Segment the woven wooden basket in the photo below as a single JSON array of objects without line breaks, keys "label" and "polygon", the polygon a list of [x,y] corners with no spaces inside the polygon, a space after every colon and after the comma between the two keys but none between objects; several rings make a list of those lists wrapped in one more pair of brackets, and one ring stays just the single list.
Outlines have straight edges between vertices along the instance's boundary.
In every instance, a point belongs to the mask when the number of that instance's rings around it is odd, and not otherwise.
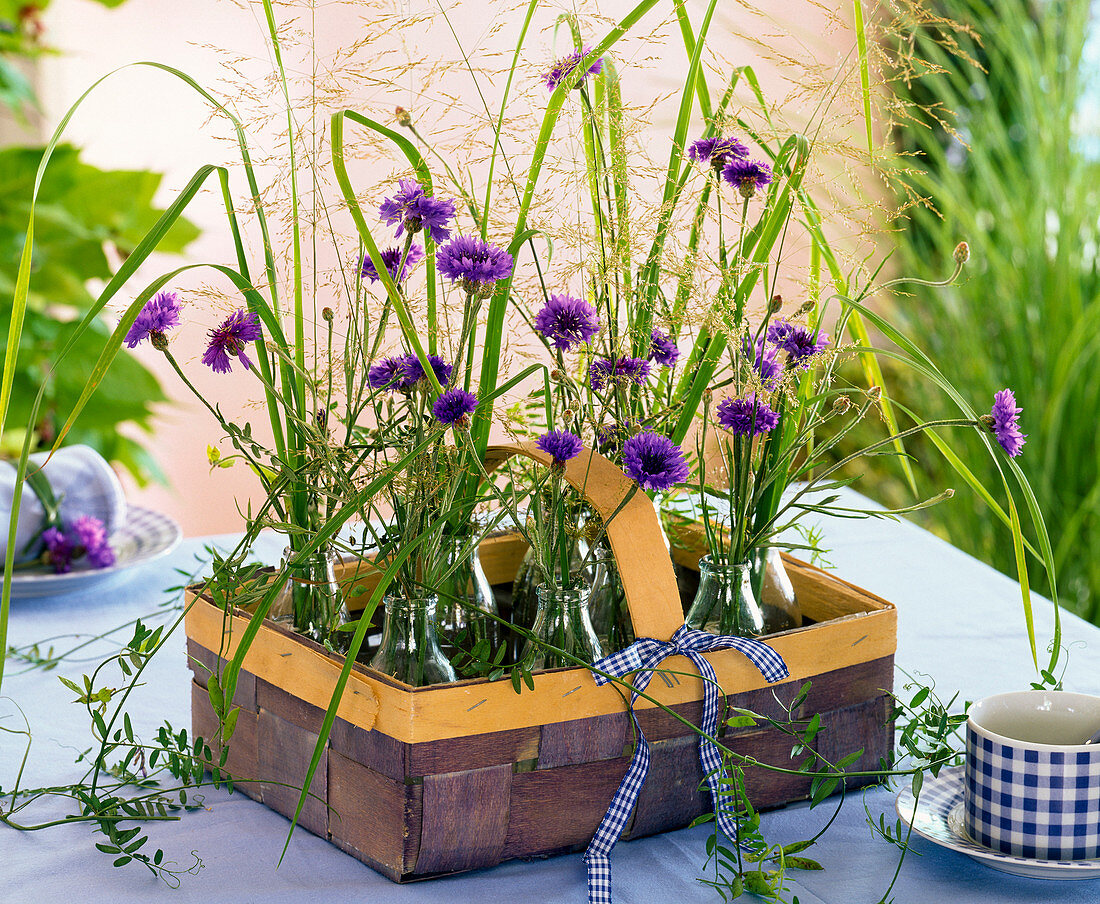
[{"label": "woven wooden basket", "polygon": [[[354,668],[299,824],[399,882],[579,849],[589,842],[629,763],[632,745],[624,697],[614,686],[598,687],[585,669],[556,669],[534,675],[535,689],[516,694],[510,681],[471,680],[415,689],[365,667]],[[865,751],[851,771],[875,768],[893,747],[889,719],[897,614],[888,602],[790,558],[787,562],[808,626],[768,638],[789,665],[790,679],[772,687],[734,650],[707,654],[731,704],[778,716],[808,678],[814,686],[799,715],[823,714],[819,751],[832,762],[857,749]],[[244,662],[233,703],[241,708],[227,763],[241,791],[284,815],[292,815],[342,661],[310,641],[268,621],[262,628]],[[653,752],[651,771],[623,837],[639,837],[684,826],[712,805],[702,787],[696,735],[670,713],[640,700],[637,715]],[[667,639],[683,622],[683,612],[656,514],[646,495],[638,492],[608,526],[608,538],[618,564],[636,635]],[[246,613],[226,615],[208,600],[192,595],[186,626],[193,669],[193,726],[196,736],[217,737],[217,726],[205,688],[207,671],[220,668],[245,630]],[[605,518],[616,509],[631,485],[618,468],[593,452],[570,461],[566,477]],[[790,767],[790,737],[776,731],[752,727],[726,731],[725,743],[763,762]],[[749,771],[745,779],[757,807],[775,806],[808,796],[809,780],[761,768]],[[696,725],[701,718],[703,685],[698,678],[667,676],[653,680],[648,693]],[[493,537],[481,544],[481,559],[491,583],[510,583],[526,547],[517,537]],[[367,563],[343,576],[352,601],[377,581],[377,572]],[[491,449],[486,464],[492,468],[515,453],[548,463],[534,447],[519,445]],[[670,672],[695,672],[688,660],[675,656],[663,664]]]}]

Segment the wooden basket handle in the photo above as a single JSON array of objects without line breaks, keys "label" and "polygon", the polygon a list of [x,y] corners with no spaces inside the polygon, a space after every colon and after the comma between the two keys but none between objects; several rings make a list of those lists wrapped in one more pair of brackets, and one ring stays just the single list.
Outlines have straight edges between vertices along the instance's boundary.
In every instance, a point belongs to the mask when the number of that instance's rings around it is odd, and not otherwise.
[{"label": "wooden basket handle", "polygon": [[[610,522],[606,521],[618,507],[634,483],[613,462],[591,450],[586,449],[566,463],[565,478],[605,520],[607,537],[620,574],[635,636],[667,640],[684,622],[675,575],[655,508],[645,493],[639,489]],[[488,447],[485,458],[486,471],[490,473],[503,462],[515,455],[521,455],[549,467],[553,459],[532,443],[515,443]]]}]

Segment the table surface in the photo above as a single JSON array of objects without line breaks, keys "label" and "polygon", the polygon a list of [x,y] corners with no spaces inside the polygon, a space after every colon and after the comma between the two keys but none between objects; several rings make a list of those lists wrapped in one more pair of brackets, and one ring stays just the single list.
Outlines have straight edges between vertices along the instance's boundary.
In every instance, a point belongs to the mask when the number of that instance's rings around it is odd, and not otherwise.
[{"label": "table surface", "polygon": [[[462,901],[507,904],[577,904],[586,900],[585,873],[580,853],[532,862],[510,862],[488,870],[400,887],[306,831],[296,832],[283,863],[276,868],[290,822],[242,795],[207,789],[204,809],[149,828],[149,849],[162,846],[168,858],[189,863],[194,850],[204,867],[173,892],[137,864],[114,870],[109,857],[94,850],[94,832],[79,824],[26,834],[0,826],[0,901],[67,902],[76,891],[87,902],[144,900],[161,895],[174,902],[371,902],[375,904]],[[898,668],[934,682],[941,696],[972,700],[1000,691],[1026,688],[1034,675],[1017,584],[910,523],[876,519],[823,521],[830,560],[837,574],[897,604],[899,619]],[[138,617],[152,616],[172,598],[165,589],[200,571],[208,543],[228,547],[233,537],[187,539],[169,558],[137,568],[105,591],[12,602],[9,642],[19,646],[74,631],[94,635]],[[17,706],[30,722],[34,739],[23,788],[74,780],[84,771],[74,760],[92,744],[85,715],[57,677],[79,680],[94,662],[66,662],[53,671],[29,670],[9,660],[0,701],[0,728],[21,727]],[[849,795],[836,822],[809,854],[824,865],[825,871],[794,873],[788,887],[803,902],[878,902],[897,866],[897,849],[871,835],[866,814],[893,820],[895,791],[877,788]],[[1100,895],[1100,881],[1052,881],[1014,877],[917,838],[892,895],[897,902],[1094,902]],[[717,895],[697,881],[706,871],[705,826],[618,844],[612,855],[615,901],[623,903],[718,901]],[[182,628],[152,665],[129,707],[137,732],[149,735],[165,718],[176,727],[190,727],[190,684]],[[1066,689],[1100,694],[1100,629],[1063,613],[1064,643],[1069,647]],[[786,843],[811,836],[832,811],[797,805],[763,814],[763,831],[770,840]],[[0,731],[0,787],[11,788],[22,757],[21,738]],[[1053,606],[1035,599],[1036,635],[1042,648],[1053,634]],[[257,552],[271,561],[282,547],[277,537],[264,537]],[[50,641],[60,650],[72,641]]]}]

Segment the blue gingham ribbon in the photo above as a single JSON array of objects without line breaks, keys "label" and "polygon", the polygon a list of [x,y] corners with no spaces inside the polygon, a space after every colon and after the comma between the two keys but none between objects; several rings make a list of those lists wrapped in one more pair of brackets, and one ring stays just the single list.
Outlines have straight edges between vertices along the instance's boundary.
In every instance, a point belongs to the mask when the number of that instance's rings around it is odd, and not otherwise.
[{"label": "blue gingham ribbon", "polygon": [[[634,705],[639,694],[646,690],[657,666],[668,657],[682,655],[690,659],[704,678],[704,702],[701,729],[707,735],[715,737],[721,696],[713,667],[701,654],[715,650],[733,648],[745,655],[769,683],[788,677],[788,669],[781,656],[765,643],[744,637],[718,636],[681,626],[668,642],[642,637],[628,647],[594,663],[593,669],[619,678],[635,671],[630,705],[630,713],[637,739],[633,759],[584,856],[587,867],[589,904],[612,904],[611,887],[610,852],[619,837],[643,787],[650,765],[650,751],[634,712]],[[716,817],[723,832],[730,838],[736,838],[736,827],[725,809],[718,806],[721,757],[715,745],[704,737],[699,738],[700,759],[716,808]],[[593,671],[597,685],[604,685],[611,679]]]}]

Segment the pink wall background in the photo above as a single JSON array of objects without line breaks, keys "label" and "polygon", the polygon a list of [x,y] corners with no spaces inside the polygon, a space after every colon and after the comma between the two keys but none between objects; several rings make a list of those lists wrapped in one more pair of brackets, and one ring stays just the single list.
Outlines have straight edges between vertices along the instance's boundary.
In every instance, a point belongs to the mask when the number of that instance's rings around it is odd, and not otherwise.
[{"label": "pink wall background", "polygon": [[[154,60],[178,67],[205,85],[219,85],[232,97],[239,89],[224,85],[235,67],[245,90],[266,91],[265,77],[271,70],[261,6],[212,1],[130,0],[113,11],[83,0],[54,0],[46,16],[47,40],[64,53],[41,61],[38,78],[49,127],[96,77],[135,60]],[[320,105],[325,111],[347,107],[390,114],[396,104],[433,115],[432,126],[441,133],[469,126],[469,79],[458,63],[453,39],[446,27],[417,24],[434,6],[422,0],[395,3],[324,4],[315,11],[298,9],[298,28],[314,31],[321,56],[360,38],[371,37]],[[93,164],[116,167],[154,168],[165,173],[160,203],[167,204],[203,162],[231,162],[234,149],[224,120],[208,120],[208,110],[192,91],[164,73],[138,67],[115,75],[76,114],[67,133]],[[770,0],[762,5],[721,4],[710,37],[713,94],[734,65],[751,64],[792,123],[809,117],[820,93],[800,93],[791,82],[804,78],[791,60],[819,60],[825,73],[851,67],[852,34],[843,24],[814,3]],[[160,412],[152,447],[171,482],[171,487],[127,488],[130,501],[171,514],[190,536],[235,530],[243,524],[237,509],[258,501],[254,478],[243,466],[210,472],[205,448],[218,442],[220,431],[204,409],[185,391],[160,355],[146,345],[137,354],[160,378],[173,402]],[[650,129],[637,138],[661,160],[675,118],[684,53],[668,3],[651,12],[618,52],[620,70],[641,73],[628,81],[629,102],[653,106]],[[171,348],[201,392],[233,418],[250,420],[257,428],[267,419],[252,400],[260,397],[255,384],[239,371],[220,377],[199,364],[206,331],[231,309],[231,302],[205,299],[204,286],[217,284],[209,272],[191,271],[175,282],[190,302]],[[494,69],[505,65],[521,17],[505,3],[452,4],[451,17],[467,48],[479,48]],[[205,192],[186,214],[204,230],[185,261],[166,256],[146,266],[129,288],[134,294],[152,277],[186,263],[235,261],[218,193]],[[547,67],[567,45],[567,33],[554,36],[553,17],[565,7],[553,5],[538,20],[528,45],[529,75]],[[419,74],[400,74],[397,87],[378,84],[369,72],[404,57],[422,61]],[[326,303],[324,281],[357,247],[350,238],[340,253],[324,251],[318,264],[319,306]],[[631,7],[620,0],[583,7],[597,20],[585,30],[594,36]],[[399,171],[384,159],[370,167],[360,163],[352,174],[366,185]],[[842,99],[830,116],[840,132],[863,128]],[[283,157],[267,129],[260,128],[261,138],[269,138],[273,163],[260,168],[269,178],[278,174]],[[287,64],[306,81],[312,61],[291,49]],[[692,23],[700,22],[705,4],[688,0]],[[533,106],[545,101],[536,84],[526,92]],[[239,105],[247,111],[253,105],[242,96]]]}]

